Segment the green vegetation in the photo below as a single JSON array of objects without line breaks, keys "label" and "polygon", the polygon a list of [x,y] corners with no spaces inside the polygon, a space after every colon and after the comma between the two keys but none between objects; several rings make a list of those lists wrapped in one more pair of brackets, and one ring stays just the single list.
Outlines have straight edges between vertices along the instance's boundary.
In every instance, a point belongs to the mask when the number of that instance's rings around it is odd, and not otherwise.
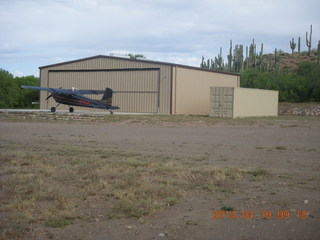
[{"label": "green vegetation", "polygon": [[275,147],[277,148],[275,149],[280,150],[287,150],[287,147],[282,145],[280,145]]},{"label": "green vegetation", "polygon": [[[234,48],[233,47],[232,40],[230,40],[230,44],[229,53],[227,56],[227,61],[226,63],[222,57],[222,49],[220,46],[220,52],[216,58],[212,59],[207,59],[206,61],[204,57],[202,57],[202,61],[199,67],[215,70],[224,71],[240,73],[248,69],[253,69],[261,71],[274,72],[279,72],[283,70],[282,68],[292,64],[294,58],[298,58],[298,63],[303,62],[305,61],[320,64],[319,60],[320,56],[320,41],[318,41],[317,49],[312,50],[311,37],[312,39],[312,24],[310,27],[310,34],[308,39],[308,32],[306,32],[306,44],[308,48],[308,52],[301,52],[301,40],[299,36],[298,41],[298,53],[294,55],[294,49],[296,48],[296,44],[293,37],[291,42],[290,40],[291,55],[275,48],[274,54],[263,54],[263,42],[261,45],[260,52],[257,51],[257,46],[254,39],[250,45],[245,47],[245,56],[244,53],[244,46],[240,44],[236,44]],[[307,54],[307,58],[302,58]],[[290,56],[290,59],[287,57]],[[294,63],[295,66],[297,63]]]},{"label": "green vegetation", "polygon": [[248,171],[248,173],[255,177],[257,177],[261,178],[271,176],[271,173],[269,172],[270,171],[262,168],[256,168],[256,169]]},{"label": "green vegetation", "polygon": [[225,205],[220,209],[223,211],[235,211],[235,207],[231,206]]},{"label": "green vegetation", "polygon": [[130,53],[125,55],[127,56],[131,59],[146,59],[146,57],[144,55],[140,54],[134,54]]},{"label": "green vegetation", "polygon": [[254,39],[250,45],[245,47],[240,44],[233,45],[231,39],[229,52],[226,63],[222,57],[222,48],[220,48],[220,52],[217,57],[205,60],[204,56],[199,67],[215,70],[239,73],[241,74],[241,87],[248,88],[258,88],[262,89],[275,90],[279,91],[279,102],[295,102],[320,101],[320,41],[318,41],[317,49],[312,49],[311,41],[312,31],[312,24],[310,27],[310,33],[306,32],[306,43],[308,51],[301,52],[301,38],[298,39],[298,52],[294,52],[297,45],[294,41],[294,38],[288,42],[291,49],[291,54],[283,52],[282,50],[276,48],[273,54],[264,54],[263,49],[264,46],[262,42],[260,50],[257,50],[257,46]]},{"label": "green vegetation", "polygon": [[19,77],[15,77],[10,73],[4,69],[0,69],[0,108],[37,108],[39,105],[32,105],[32,102],[39,102],[39,92],[21,88],[21,85],[26,85],[39,86],[39,78],[32,76]]},{"label": "green vegetation", "polygon": [[[203,57],[200,67],[216,70],[241,73],[241,87],[248,88],[255,88],[279,91],[279,102],[295,102],[320,101],[320,67],[319,63],[320,49],[320,40],[318,44],[318,49],[307,52],[300,52],[300,48],[297,53],[293,53],[296,46],[293,38],[290,42],[290,46],[292,50],[292,54],[284,53],[283,51],[275,49],[274,54],[263,54],[263,45],[262,43],[260,53],[257,53],[256,46],[254,39],[249,48],[247,46],[245,57],[243,53],[243,45],[236,45],[233,52],[232,41],[230,43],[230,48],[228,58],[228,62],[225,64],[222,57],[222,49],[214,60],[205,60]],[[300,37],[297,45],[300,46]]]},{"label": "green vegetation", "polygon": [[54,228],[67,226],[68,225],[72,224],[72,221],[64,218],[60,218],[56,219],[49,219],[45,222],[45,226]]},{"label": "green vegetation", "polygon": [[242,72],[241,77],[241,87],[250,88],[256,88],[274,90],[279,90],[279,101],[282,102],[286,101],[289,102],[319,101],[320,101],[320,66],[311,63],[303,62],[300,63],[297,71],[293,72],[261,72],[255,69],[248,69]]},{"label": "green vegetation", "polygon": [[171,206],[175,205],[178,201],[179,200],[175,197],[168,197],[165,199],[166,201],[167,206]]}]

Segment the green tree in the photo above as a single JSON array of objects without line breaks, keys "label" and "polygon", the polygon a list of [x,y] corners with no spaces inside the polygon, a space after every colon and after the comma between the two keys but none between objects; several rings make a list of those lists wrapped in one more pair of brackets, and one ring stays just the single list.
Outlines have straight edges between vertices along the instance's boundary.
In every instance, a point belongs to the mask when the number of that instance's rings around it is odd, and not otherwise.
[{"label": "green tree", "polygon": [[32,101],[33,102],[39,101],[39,94],[37,91],[33,91],[28,89],[22,89],[20,85],[28,85],[39,86],[39,78],[33,76],[19,77],[14,78],[12,74],[7,71],[3,69],[0,69],[0,108],[35,108],[38,106],[32,105]]},{"label": "green tree", "polygon": [[34,76],[26,76],[22,77],[17,77],[14,79],[19,88],[19,102],[17,107],[20,108],[38,108],[38,105],[33,105],[32,102],[39,102],[39,91],[37,91],[30,89],[22,89],[21,87],[22,85],[39,86],[39,78],[38,78]]},{"label": "green tree", "polygon": [[129,56],[130,59],[145,59],[146,57],[144,55],[140,54],[135,54],[135,55],[130,53],[126,55]]},{"label": "green tree", "polygon": [[279,74],[277,81],[279,88],[279,101],[297,102],[301,102],[309,100],[308,99],[307,93],[308,89],[308,79],[302,76],[300,76],[296,74],[288,73],[290,74]]},{"label": "green tree", "polygon": [[[309,83],[317,81],[313,80],[309,76],[297,73],[282,73],[262,72],[252,69],[246,69],[241,75],[241,87],[250,88],[254,88],[274,90],[279,90],[279,101],[299,102],[306,101],[310,101],[313,94],[315,88]],[[314,89],[310,94],[310,88]],[[309,70],[302,70],[307,72]],[[316,90],[314,94],[316,96]],[[314,96],[313,99],[317,99]]]},{"label": "green tree", "polygon": [[308,86],[307,95],[308,100],[315,101],[320,101],[320,66],[310,63],[306,62],[302,62],[299,64],[298,75],[306,78],[308,82],[307,81]]},{"label": "green tree", "polygon": [[13,75],[7,71],[3,69],[0,69],[0,108],[14,108],[15,105],[17,105],[18,99],[18,90],[19,90],[16,84],[15,84]]}]

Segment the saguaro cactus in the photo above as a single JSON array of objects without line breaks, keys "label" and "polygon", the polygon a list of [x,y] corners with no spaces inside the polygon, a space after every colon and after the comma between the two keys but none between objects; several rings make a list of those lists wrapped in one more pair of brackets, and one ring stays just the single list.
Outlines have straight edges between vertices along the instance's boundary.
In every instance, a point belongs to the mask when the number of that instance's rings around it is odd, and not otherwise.
[{"label": "saguaro cactus", "polygon": [[215,64],[214,64],[217,70],[222,70],[223,68],[223,64],[222,51],[222,47],[220,47],[220,54],[218,54],[218,57],[215,57]]},{"label": "saguaro cactus", "polygon": [[320,60],[320,40],[318,41],[317,54],[317,64],[319,64]]},{"label": "saguaro cactus", "polygon": [[206,68],[206,64],[204,60],[204,58],[202,55],[202,61],[200,65],[200,68]]},{"label": "saguaro cactus", "polygon": [[301,45],[300,36],[298,39],[298,53],[300,53],[300,43]]},{"label": "saguaro cactus", "polygon": [[296,47],[296,42],[295,44],[294,39],[293,37],[291,42],[290,40],[290,47],[292,50],[292,56],[294,52],[294,50]]},{"label": "saguaro cactus", "polygon": [[308,32],[306,32],[306,44],[308,48],[308,55],[310,55],[311,47],[312,33],[312,24],[310,27],[310,31],[309,40],[308,37]]},{"label": "saguaro cactus", "polygon": [[214,61],[211,59],[210,58],[211,66],[210,64],[210,69],[214,69]]},{"label": "saguaro cactus", "polygon": [[202,56],[202,61],[200,65],[200,68],[213,69],[215,68],[214,63],[215,62],[211,59],[204,60],[206,59]]},{"label": "saguaro cactus", "polygon": [[245,67],[244,65],[245,69],[246,69],[250,68],[249,67],[248,52],[248,46],[246,46],[246,50],[245,63]]},{"label": "saguaro cactus", "polygon": [[281,51],[278,51],[276,47],[275,50],[275,71],[280,71],[280,63]]},{"label": "saguaro cactus", "polygon": [[232,58],[233,60],[232,51],[232,40],[230,40],[230,44],[229,55],[227,56],[228,60],[228,71],[232,71]]},{"label": "saguaro cactus", "polygon": [[243,52],[243,45],[236,45],[234,51],[234,66],[235,72],[242,72],[243,68],[243,59],[244,61]]},{"label": "saguaro cactus", "polygon": [[250,45],[249,50],[249,67],[255,67],[256,65],[256,43],[255,45],[254,40],[253,38],[253,43]]},{"label": "saguaro cactus", "polygon": [[272,64],[272,60],[270,56],[267,56],[267,62],[266,66],[267,64],[266,69],[268,72],[271,71]]},{"label": "saguaro cactus", "polygon": [[263,42],[261,45],[261,49],[259,57],[260,71],[261,73],[263,66]]}]

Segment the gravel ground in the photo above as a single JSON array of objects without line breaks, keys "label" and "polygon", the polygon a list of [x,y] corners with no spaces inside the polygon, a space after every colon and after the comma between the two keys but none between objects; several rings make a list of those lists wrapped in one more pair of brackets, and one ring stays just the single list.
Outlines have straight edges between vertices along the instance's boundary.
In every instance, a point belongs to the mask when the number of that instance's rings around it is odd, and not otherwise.
[{"label": "gravel ground", "polygon": [[[320,136],[320,121],[316,119],[297,118],[275,119],[227,121],[221,121],[214,124],[196,124],[192,122],[186,122],[182,124],[178,122],[147,124],[142,121],[130,122],[96,123],[67,121],[59,123],[42,121],[32,121],[25,120],[11,121],[4,119],[0,122],[0,141],[3,148],[8,144],[31,144],[48,147],[51,143],[122,150],[145,155],[160,154],[182,164],[193,163],[199,165],[215,166],[220,168],[231,167],[242,169],[259,169],[272,174],[272,178],[243,179],[235,181],[232,188],[214,192],[192,191],[171,207],[140,218],[105,219],[88,222],[79,220],[68,226],[54,229],[38,226],[42,230],[32,236],[26,235],[25,239],[166,239],[320,239]],[[235,218],[224,212],[223,219],[220,211],[223,206],[231,206],[236,212]],[[273,214],[272,218],[265,217],[267,210]],[[283,217],[286,210],[291,213],[289,218]],[[4,217],[0,223],[5,222]],[[4,240],[6,235],[2,234]]]}]

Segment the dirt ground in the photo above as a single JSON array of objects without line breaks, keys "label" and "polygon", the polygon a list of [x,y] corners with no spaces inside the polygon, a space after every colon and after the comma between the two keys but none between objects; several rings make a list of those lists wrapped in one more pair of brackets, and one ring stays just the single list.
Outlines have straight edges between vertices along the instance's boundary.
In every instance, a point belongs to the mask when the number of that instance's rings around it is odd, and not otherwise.
[{"label": "dirt ground", "polygon": [[[68,121],[59,123],[42,121],[0,121],[0,142],[3,150],[10,144],[46,146],[57,143],[61,144],[95,148],[116,149],[144,155],[162,155],[180,164],[194,164],[192,166],[213,166],[219,168],[231,167],[239,169],[248,169],[251,178],[227,179],[226,188],[221,182],[219,190],[209,191],[196,189],[188,192],[171,206],[140,217],[105,218],[102,206],[109,203],[92,199],[90,211],[94,219],[76,218],[71,225],[52,229],[42,223],[29,223],[32,230],[17,238],[30,239],[184,239],[320,239],[320,119],[297,118],[286,118],[257,119],[246,122],[242,120],[230,122],[224,120],[214,124],[174,123],[157,124],[129,123],[83,123]],[[0,222],[3,240],[9,237],[4,231],[11,226],[5,224],[8,213],[2,212]],[[4,194],[6,175],[0,168],[0,193]],[[229,212],[220,211],[229,207]],[[270,219],[266,214],[273,213]],[[259,170],[263,173],[259,179]],[[255,169],[256,174],[249,170]],[[5,166],[2,162],[0,166]]]}]

